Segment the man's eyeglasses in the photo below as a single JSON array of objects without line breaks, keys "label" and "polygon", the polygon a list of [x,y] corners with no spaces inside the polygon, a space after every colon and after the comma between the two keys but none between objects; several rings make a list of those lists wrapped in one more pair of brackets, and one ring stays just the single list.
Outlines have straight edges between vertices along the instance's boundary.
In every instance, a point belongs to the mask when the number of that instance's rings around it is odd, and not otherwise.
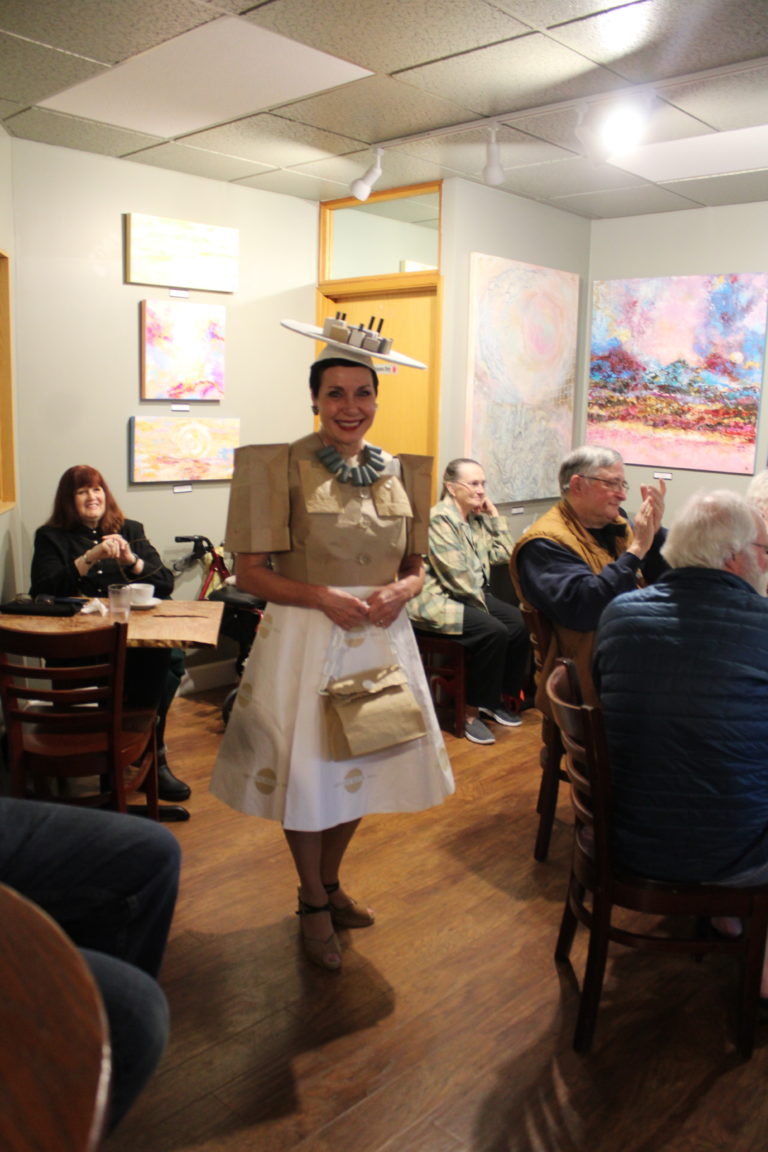
[{"label": "man's eyeglasses", "polygon": [[629,485],[626,481],[614,479],[604,479],[600,477],[581,474],[577,474],[581,478],[596,481],[612,491],[619,493],[626,494],[629,490]]},{"label": "man's eyeglasses", "polygon": [[752,542],[752,546],[756,548],[761,549],[766,556],[768,556],[768,545],[757,542]]}]

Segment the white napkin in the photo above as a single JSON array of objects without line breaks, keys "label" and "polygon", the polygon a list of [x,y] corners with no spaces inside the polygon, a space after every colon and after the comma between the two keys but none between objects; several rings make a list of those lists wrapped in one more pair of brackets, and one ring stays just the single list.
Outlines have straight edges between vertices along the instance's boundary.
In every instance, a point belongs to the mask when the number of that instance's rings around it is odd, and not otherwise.
[{"label": "white napkin", "polygon": [[103,616],[108,615],[108,608],[100,599],[91,599],[84,604],[81,610],[81,614],[90,614],[97,613]]}]

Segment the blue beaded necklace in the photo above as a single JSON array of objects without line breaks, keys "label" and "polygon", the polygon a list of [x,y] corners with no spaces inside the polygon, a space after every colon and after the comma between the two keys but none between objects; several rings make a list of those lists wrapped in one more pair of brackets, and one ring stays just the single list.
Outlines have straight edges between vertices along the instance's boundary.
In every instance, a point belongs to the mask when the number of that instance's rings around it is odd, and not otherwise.
[{"label": "blue beaded necklace", "polygon": [[356,487],[369,486],[373,484],[385,467],[382,450],[375,446],[366,444],[360,456],[361,463],[351,468],[335,448],[331,446],[324,446],[315,453],[316,457],[331,474],[341,483],[349,483]]}]

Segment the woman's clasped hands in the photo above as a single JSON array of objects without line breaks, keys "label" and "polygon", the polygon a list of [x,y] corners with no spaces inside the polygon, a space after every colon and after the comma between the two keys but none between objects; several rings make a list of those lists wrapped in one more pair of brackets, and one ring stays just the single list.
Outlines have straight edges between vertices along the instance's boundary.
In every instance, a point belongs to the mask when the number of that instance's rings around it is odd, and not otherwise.
[{"label": "woman's clasped hands", "polygon": [[376,589],[364,600],[342,589],[329,587],[322,590],[320,607],[329,619],[343,629],[348,630],[369,624],[378,627],[388,627],[395,621],[408,597],[408,592],[394,583]]},{"label": "woman's clasped hands", "polygon": [[92,546],[88,551],[88,559],[92,565],[102,559],[114,559],[120,564],[130,566],[135,563],[136,558],[132,552],[130,544],[119,534],[115,533],[103,537],[99,544]]}]

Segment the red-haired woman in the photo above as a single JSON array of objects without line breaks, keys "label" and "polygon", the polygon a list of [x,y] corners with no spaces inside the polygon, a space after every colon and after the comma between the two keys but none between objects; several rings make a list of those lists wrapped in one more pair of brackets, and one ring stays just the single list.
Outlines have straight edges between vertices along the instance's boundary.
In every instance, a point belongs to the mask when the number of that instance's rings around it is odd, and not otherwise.
[{"label": "red-haired woman", "polygon": [[[169,599],[175,578],[148,539],[140,522],[126,518],[100,472],[89,465],[75,465],[60,477],[50,518],[35,534],[31,576],[31,595],[107,597],[109,584],[140,582],[153,584],[157,598]],[[190,796],[189,786],[174,776],[167,764],[164,736],[166,714],[183,673],[183,658],[178,650],[130,649],[126,666],[126,698],[134,705],[159,703],[158,739],[160,797],[165,800],[180,801]]]}]

